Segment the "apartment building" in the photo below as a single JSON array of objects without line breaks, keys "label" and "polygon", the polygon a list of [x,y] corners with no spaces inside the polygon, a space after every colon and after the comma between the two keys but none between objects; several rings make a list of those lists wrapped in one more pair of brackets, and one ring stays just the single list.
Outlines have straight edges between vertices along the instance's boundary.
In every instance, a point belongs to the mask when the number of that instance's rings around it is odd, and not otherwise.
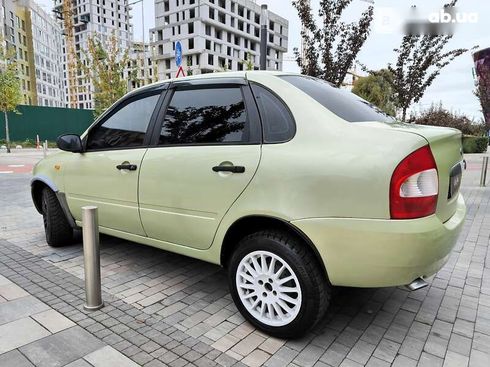
[{"label": "apartment building", "polygon": [[10,0],[4,0],[2,7],[5,43],[10,50],[14,50],[16,56],[19,72],[18,74],[22,90],[23,104],[37,104],[36,87],[35,82],[34,63],[32,39],[32,33],[30,30],[30,14],[25,5],[25,2]]},{"label": "apartment building", "polygon": [[[244,70],[244,60],[251,60],[255,68],[259,68],[260,58],[260,40],[261,6],[254,1],[248,0],[155,0],[155,28],[151,29],[152,39],[152,47],[154,47],[159,79],[174,78],[178,70],[175,60],[175,42],[180,41],[183,47],[183,66],[186,73],[198,74],[224,70]],[[283,57],[288,48],[288,21],[273,12],[268,11],[268,21],[267,70],[283,70]]]},{"label": "apartment building", "polygon": [[129,91],[154,82],[158,81],[157,76],[156,64],[154,61],[153,48],[148,43],[144,43],[140,41],[134,41],[131,45],[128,54],[129,58],[125,73],[125,76],[128,81],[128,89]]},{"label": "apartment building", "polygon": [[63,59],[62,52],[62,31],[56,20],[52,14],[49,14],[32,0],[30,0],[27,7],[29,14],[30,27],[34,58],[35,77],[37,100],[37,104],[41,106],[60,107],[64,107],[65,94],[62,64]]},{"label": "apartment building", "polygon": [[[114,34],[118,40],[118,44],[121,49],[126,49],[131,46],[132,36],[132,29],[130,23],[130,18],[128,0],[73,0],[72,5],[72,17],[74,28],[74,39],[76,56],[79,61],[84,62],[84,51],[87,47],[89,37],[96,36],[104,45],[108,40]],[[76,83],[76,105],[71,105],[70,100],[70,89],[68,85],[67,54],[66,40],[64,38],[63,43],[63,75],[65,91],[65,106],[72,107],[90,109],[94,108],[93,93],[94,89],[92,83],[82,72],[78,72]],[[54,0],[55,10],[63,17],[62,0]],[[63,21],[61,18],[59,23],[63,29]]]},{"label": "apartment building", "polygon": [[52,14],[47,12],[32,0],[3,0],[1,9],[2,21],[2,32],[8,47],[15,50],[18,66],[23,98],[22,104],[60,107],[64,105],[64,94],[61,64],[62,59],[61,54],[61,31]]}]

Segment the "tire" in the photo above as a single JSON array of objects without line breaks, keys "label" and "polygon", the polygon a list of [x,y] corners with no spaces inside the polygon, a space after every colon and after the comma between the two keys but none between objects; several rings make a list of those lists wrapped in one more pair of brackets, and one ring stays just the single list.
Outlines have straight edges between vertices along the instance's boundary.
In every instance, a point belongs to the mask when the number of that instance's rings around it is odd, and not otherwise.
[{"label": "tire", "polygon": [[73,239],[73,230],[66,217],[54,192],[47,187],[42,190],[42,202],[43,220],[45,231],[47,244],[54,247],[66,245],[71,243]]},{"label": "tire", "polygon": [[[315,325],[324,315],[329,304],[331,287],[325,274],[310,250],[302,241],[286,232],[271,230],[267,230],[251,234],[243,238],[239,243],[229,262],[229,283],[232,296],[237,307],[244,317],[257,328],[275,337],[282,338],[299,338]],[[266,266],[265,270],[261,267],[265,261]],[[284,264],[284,268],[280,273],[279,270]]]}]

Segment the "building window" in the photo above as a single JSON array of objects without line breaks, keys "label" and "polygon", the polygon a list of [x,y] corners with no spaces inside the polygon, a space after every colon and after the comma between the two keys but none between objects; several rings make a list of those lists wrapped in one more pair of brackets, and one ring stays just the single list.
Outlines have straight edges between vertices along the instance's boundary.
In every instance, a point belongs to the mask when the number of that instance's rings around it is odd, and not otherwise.
[{"label": "building window", "polygon": [[208,56],[208,64],[210,65],[214,65],[214,55],[210,54]]},{"label": "building window", "polygon": [[190,49],[194,49],[194,39],[192,38],[191,37],[188,41],[188,48]]},{"label": "building window", "polygon": [[211,26],[207,25],[205,27],[205,33],[207,36],[211,36]]},{"label": "building window", "polygon": [[189,10],[189,16],[191,19],[195,18],[195,8],[193,8]]},{"label": "building window", "polygon": [[225,13],[219,12],[218,13],[218,21],[222,23],[222,24],[226,24],[226,17]]},{"label": "building window", "polygon": [[188,23],[188,33],[190,34],[194,33],[194,23],[192,22],[190,23]]},{"label": "building window", "polygon": [[205,45],[205,47],[207,50],[211,50],[211,42],[210,40],[206,40]]},{"label": "building window", "polygon": [[209,8],[209,18],[214,20],[215,18],[215,10],[213,8]]}]

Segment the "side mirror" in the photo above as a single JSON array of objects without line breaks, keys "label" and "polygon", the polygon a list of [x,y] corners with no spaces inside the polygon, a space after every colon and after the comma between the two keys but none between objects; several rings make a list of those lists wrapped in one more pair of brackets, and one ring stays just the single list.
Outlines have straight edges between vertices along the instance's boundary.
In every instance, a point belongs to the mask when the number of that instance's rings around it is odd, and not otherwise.
[{"label": "side mirror", "polygon": [[82,142],[80,136],[75,134],[65,134],[67,135],[62,135],[57,138],[57,144],[58,148],[64,151],[67,151],[75,153],[81,153],[83,150]]}]

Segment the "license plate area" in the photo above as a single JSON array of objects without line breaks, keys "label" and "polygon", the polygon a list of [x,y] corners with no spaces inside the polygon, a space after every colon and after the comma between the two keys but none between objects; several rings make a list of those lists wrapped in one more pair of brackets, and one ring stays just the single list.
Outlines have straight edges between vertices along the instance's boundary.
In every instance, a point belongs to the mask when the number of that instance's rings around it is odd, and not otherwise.
[{"label": "license plate area", "polygon": [[448,200],[451,199],[456,196],[459,191],[461,185],[462,175],[462,162],[460,162],[454,166],[453,167],[450,172],[449,187],[448,196]]}]

